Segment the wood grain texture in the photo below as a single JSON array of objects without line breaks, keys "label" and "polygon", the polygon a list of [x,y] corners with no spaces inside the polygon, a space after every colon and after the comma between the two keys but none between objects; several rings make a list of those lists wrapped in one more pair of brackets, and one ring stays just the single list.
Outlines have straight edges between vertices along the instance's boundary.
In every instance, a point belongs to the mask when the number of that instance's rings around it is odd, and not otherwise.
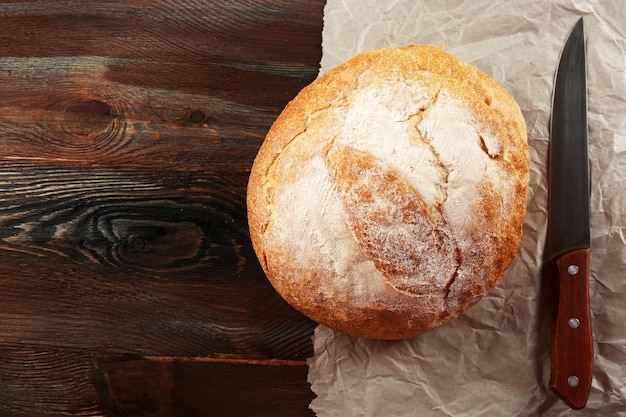
[{"label": "wood grain texture", "polygon": [[215,416],[300,416],[313,415],[306,407],[314,397],[307,384],[307,365],[301,361],[233,361],[201,357],[142,357],[134,355],[102,354],[83,352],[50,352],[0,349],[0,370],[2,386],[0,393],[0,415],[16,417],[105,415],[114,416],[186,417]]},{"label": "wood grain texture", "polygon": [[16,417],[63,416],[94,416],[103,415],[97,401],[96,385],[93,381],[93,370],[96,363],[96,357],[88,352],[47,352],[35,350],[7,349],[0,349],[0,416]]},{"label": "wood grain texture", "polygon": [[[278,362],[270,365],[261,363],[233,363],[192,358],[168,360],[126,357],[105,357],[98,362],[102,385],[115,394],[102,399],[101,407],[112,410],[118,415],[138,415],[154,417],[167,417],[212,416],[235,417],[251,415],[258,417],[288,416],[299,417],[314,414],[301,406],[311,402],[314,397],[306,382],[307,366],[301,362]],[[145,384],[147,373],[150,378]]]},{"label": "wood grain texture", "polygon": [[247,229],[245,198],[249,169],[267,130],[287,102],[318,75],[324,1],[117,1],[64,1],[51,3],[35,1],[0,3],[0,280],[0,416],[255,415],[264,401],[275,416],[310,415],[311,393],[306,382],[306,358],[312,354],[311,337],[315,324],[288,306],[268,283],[253,253]]},{"label": "wood grain texture", "polygon": [[317,75],[320,51],[311,59],[312,48],[321,49],[321,4],[305,1],[230,2],[206,1],[172,2],[88,2],[60,1],[51,6],[40,2],[25,2],[0,5],[0,19],[3,29],[0,38],[0,74],[2,155],[13,158],[28,158],[93,162],[110,166],[163,164],[178,169],[182,167],[204,170],[208,162],[227,164],[229,169],[248,167],[268,127],[286,102]]}]

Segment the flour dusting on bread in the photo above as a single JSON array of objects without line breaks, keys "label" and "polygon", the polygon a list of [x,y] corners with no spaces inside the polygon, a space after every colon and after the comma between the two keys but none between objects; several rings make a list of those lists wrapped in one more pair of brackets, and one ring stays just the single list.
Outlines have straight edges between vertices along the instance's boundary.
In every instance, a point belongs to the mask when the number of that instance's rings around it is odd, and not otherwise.
[{"label": "flour dusting on bread", "polygon": [[368,338],[397,339],[430,331],[464,312],[498,284],[517,252],[525,210],[529,163],[524,119],[514,99],[493,79],[439,49],[424,44],[373,51],[357,56],[306,87],[287,107],[271,128],[252,169],[248,191],[248,211],[252,242],[265,272],[277,291],[292,305],[315,320],[347,333]]}]

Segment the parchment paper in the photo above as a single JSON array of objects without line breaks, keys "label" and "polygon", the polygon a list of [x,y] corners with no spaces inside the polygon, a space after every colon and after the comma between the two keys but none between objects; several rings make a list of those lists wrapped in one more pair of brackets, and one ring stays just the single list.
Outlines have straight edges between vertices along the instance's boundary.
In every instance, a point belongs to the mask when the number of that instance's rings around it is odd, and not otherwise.
[{"label": "parchment paper", "polygon": [[[518,256],[500,285],[466,314],[433,332],[412,339],[394,342],[371,341],[349,337],[320,325],[313,336],[315,355],[310,359],[309,381],[317,397],[310,406],[319,417],[380,416],[626,416],[626,245],[626,4],[622,1],[499,1],[483,0],[431,1],[329,0],[326,6],[323,39],[322,73],[360,52],[382,47],[419,43],[445,45],[447,51],[475,65],[501,82],[515,96],[526,118],[531,158],[531,177],[523,239]],[[587,408],[580,411],[571,410],[546,388],[550,373],[549,338],[552,295],[543,260],[547,225],[547,165],[550,112],[554,77],[560,53],[568,33],[580,16],[584,16],[587,39],[590,150],[592,189],[592,246],[590,287],[595,356],[594,378]]]}]

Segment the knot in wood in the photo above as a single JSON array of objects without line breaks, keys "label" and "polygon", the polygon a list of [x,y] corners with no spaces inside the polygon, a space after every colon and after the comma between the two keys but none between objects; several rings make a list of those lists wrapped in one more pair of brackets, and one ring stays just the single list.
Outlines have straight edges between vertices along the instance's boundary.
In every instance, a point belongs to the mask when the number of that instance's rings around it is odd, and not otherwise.
[{"label": "knot in wood", "polygon": [[114,121],[116,114],[115,110],[108,104],[102,101],[95,99],[79,99],[68,102],[64,112],[62,122],[64,131],[70,134],[75,138],[81,138],[91,140],[100,136],[106,135]]},{"label": "knot in wood", "polygon": [[146,248],[146,243],[145,241],[140,235],[136,234],[132,234],[127,238],[126,243],[126,247],[128,248],[129,252],[141,252],[145,250]]},{"label": "knot in wood", "polygon": [[205,113],[201,110],[195,110],[190,114],[189,119],[191,123],[195,124],[199,124],[205,121],[206,117]]}]

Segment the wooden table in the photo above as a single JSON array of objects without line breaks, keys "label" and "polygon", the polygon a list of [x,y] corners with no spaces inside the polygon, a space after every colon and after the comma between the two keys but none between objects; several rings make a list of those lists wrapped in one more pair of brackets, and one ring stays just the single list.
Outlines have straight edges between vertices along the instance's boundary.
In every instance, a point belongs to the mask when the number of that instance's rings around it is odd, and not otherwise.
[{"label": "wooden table", "polygon": [[214,1],[63,1],[0,2],[0,416],[313,416],[308,406],[314,396],[307,382],[306,358],[312,354],[311,337],[315,324],[293,310],[272,290],[253,253],[247,228],[245,194],[250,167],[267,130],[287,102],[318,75],[324,2],[300,0]]}]

